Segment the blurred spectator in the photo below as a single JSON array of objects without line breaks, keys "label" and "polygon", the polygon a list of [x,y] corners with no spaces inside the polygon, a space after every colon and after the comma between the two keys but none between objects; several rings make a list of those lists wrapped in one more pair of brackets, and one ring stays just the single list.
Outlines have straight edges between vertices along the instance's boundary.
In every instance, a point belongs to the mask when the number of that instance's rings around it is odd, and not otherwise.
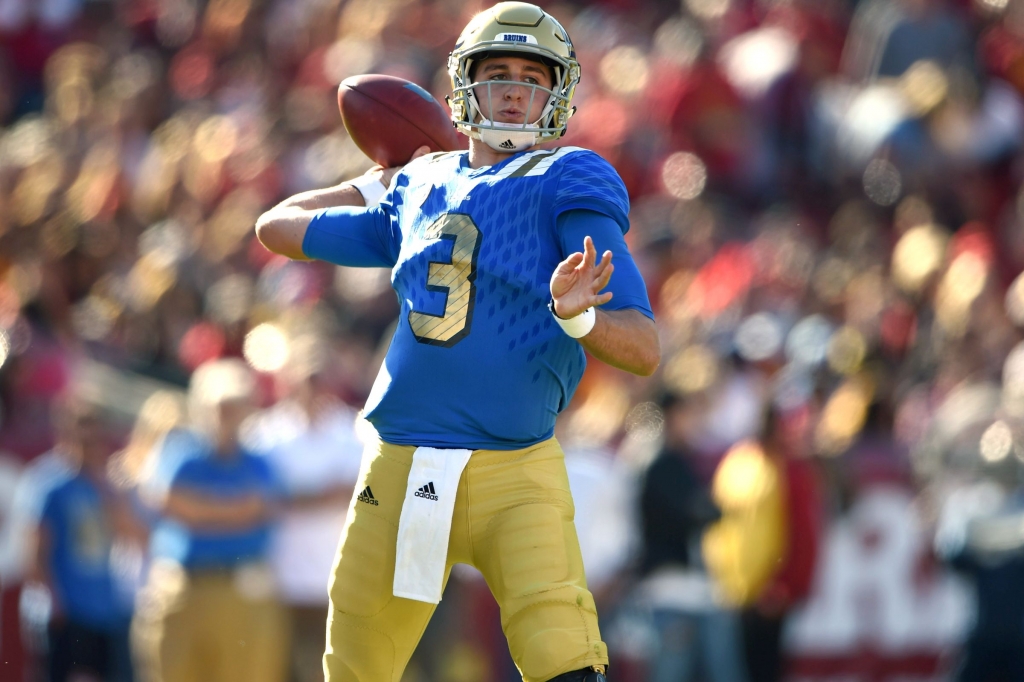
[{"label": "blurred spectator", "polygon": [[339,400],[331,389],[328,349],[324,341],[302,336],[291,343],[290,361],[277,375],[284,396],[274,406],[256,415],[246,427],[245,443],[263,455],[281,477],[285,490],[284,511],[276,527],[270,551],[270,561],[281,598],[290,610],[292,636],[290,675],[291,682],[323,681],[322,659],[326,645],[326,623],[328,615],[328,580],[361,461],[362,447],[355,429],[357,413]]},{"label": "blurred spectator", "polygon": [[53,451],[35,462],[22,482],[29,487],[17,497],[30,508],[20,510],[30,522],[31,536],[25,583],[21,601],[23,623],[40,658],[43,678],[57,682],[81,680],[130,681],[131,667],[128,652],[128,626],[131,616],[131,602],[117,584],[112,557],[116,520],[124,507],[107,478],[107,464],[112,449],[98,408],[69,393],[55,405],[54,419],[58,442]]},{"label": "blurred spectator", "polygon": [[865,79],[876,77],[897,77],[902,75],[916,62],[923,60],[935,61],[945,69],[953,67],[973,68],[972,40],[963,17],[953,3],[947,0],[868,0],[858,6],[847,45],[845,59],[852,76]]},{"label": "blurred spectator", "polygon": [[741,682],[747,678],[742,662],[742,644],[738,613],[723,604],[718,590],[705,570],[700,545],[705,528],[721,516],[705,483],[693,466],[694,443],[707,412],[705,395],[681,396],[667,393],[661,402],[665,420],[663,448],[644,474],[640,499],[644,544],[640,571],[645,577],[640,587],[652,609],[659,644],[650,678],[652,682],[687,682],[698,678],[720,682]]},{"label": "blurred spectator", "polygon": [[125,502],[124,507],[125,512],[119,515],[116,530],[119,541],[119,556],[121,567],[121,576],[133,596],[142,588],[149,567],[148,552],[150,525],[156,521],[155,512],[143,501],[142,494],[154,476],[158,457],[164,438],[175,429],[184,426],[186,419],[186,405],[182,396],[170,390],[157,390],[142,403],[125,447],[114,454],[108,467],[109,478]]},{"label": "blurred spectator", "polygon": [[936,550],[939,555],[969,580],[976,594],[976,610],[954,678],[960,682],[989,682],[1024,679],[1024,477],[1024,467],[1015,457],[987,467],[986,479],[953,492],[945,503],[936,537]]},{"label": "blurred spectator", "polygon": [[278,682],[284,679],[288,644],[286,618],[276,599],[272,573],[267,563],[273,514],[280,497],[278,482],[265,459],[252,455],[238,443],[239,427],[253,410],[254,377],[242,360],[221,358],[198,367],[189,388],[189,412],[193,431],[173,431],[163,441],[154,475],[143,492],[159,514],[151,535],[152,565],[146,587],[140,596],[132,634],[141,679],[151,682],[181,682],[201,680],[232,682],[239,680]]},{"label": "blurred spectator", "polygon": [[808,595],[813,577],[820,539],[823,511],[814,472],[807,458],[811,427],[809,409],[805,406],[788,412],[769,410],[760,442],[746,441],[735,446],[725,455],[716,472],[712,485],[713,499],[722,508],[723,518],[710,528],[704,537],[704,550],[711,573],[720,583],[729,602],[743,606],[742,623],[744,654],[748,678],[754,682],[775,682],[783,677],[782,634],[786,616],[792,608]]},{"label": "blurred spectator", "polygon": [[768,580],[747,605],[742,615],[743,637],[748,676],[751,682],[779,682],[785,674],[782,637],[787,615],[810,594],[820,548],[824,513],[817,473],[810,459],[810,446],[815,424],[811,404],[785,411],[770,410],[766,418],[762,442],[769,466],[774,467],[782,501],[782,535],[781,550]]},{"label": "blurred spectator", "polygon": [[163,441],[169,433],[185,424],[187,417],[185,400],[178,394],[168,390],[159,390],[152,394],[142,403],[127,442],[112,458],[110,469],[111,478],[120,486],[137,494],[146,486],[150,478],[154,475],[157,464],[157,454]]}]

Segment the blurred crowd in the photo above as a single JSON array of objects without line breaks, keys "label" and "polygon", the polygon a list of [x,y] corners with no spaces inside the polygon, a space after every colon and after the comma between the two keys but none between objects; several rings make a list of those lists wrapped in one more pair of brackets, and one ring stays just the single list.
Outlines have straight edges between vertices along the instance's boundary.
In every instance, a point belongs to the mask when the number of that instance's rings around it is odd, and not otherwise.
[{"label": "blurred crowd", "polygon": [[[577,525],[616,680],[939,679],[1024,679],[1024,190],[1024,3],[1017,0],[602,0],[542,4],[568,28],[584,71],[565,143],[594,149],[616,166],[632,197],[630,241],[658,318],[664,362],[652,381],[593,364],[558,426],[577,503]],[[359,467],[361,425],[356,416],[374,378],[397,311],[387,272],[288,261],[266,251],[253,236],[255,217],[286,195],[347,180],[371,167],[339,123],[336,85],[351,74],[387,73],[418,82],[442,100],[450,91],[444,60],[480,0],[0,0],[0,554],[2,679],[186,679],[318,679],[329,566]],[[515,679],[487,587],[469,570],[456,574],[406,678],[413,680]]]}]

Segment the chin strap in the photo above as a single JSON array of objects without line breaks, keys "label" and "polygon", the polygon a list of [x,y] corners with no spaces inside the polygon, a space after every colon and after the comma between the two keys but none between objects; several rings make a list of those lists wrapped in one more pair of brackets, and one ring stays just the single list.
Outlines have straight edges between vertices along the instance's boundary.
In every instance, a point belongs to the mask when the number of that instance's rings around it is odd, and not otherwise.
[{"label": "chin strap", "polygon": [[539,135],[533,131],[524,129],[522,125],[496,122],[492,122],[486,119],[482,119],[481,124],[492,127],[482,127],[478,129],[481,141],[496,151],[510,153],[522,151],[537,144]]}]

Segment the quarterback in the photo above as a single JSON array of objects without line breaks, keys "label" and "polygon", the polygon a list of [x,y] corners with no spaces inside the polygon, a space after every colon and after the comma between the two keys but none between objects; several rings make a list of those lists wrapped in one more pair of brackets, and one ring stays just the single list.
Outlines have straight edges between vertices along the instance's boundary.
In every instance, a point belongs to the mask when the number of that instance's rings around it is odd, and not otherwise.
[{"label": "quarterback", "polygon": [[464,30],[449,58],[453,124],[471,139],[469,151],[419,155],[401,169],[377,169],[349,183],[296,195],[262,215],[255,230],[269,249],[296,259],[319,259],[341,265],[390,268],[401,307],[399,323],[364,412],[380,438],[367,447],[330,584],[331,607],[324,670],[330,682],[398,682],[431,616],[453,564],[466,563],[480,569],[500,607],[502,625],[514,660],[526,682],[597,682],[604,679],[608,656],[582,566],[562,450],[553,436],[556,415],[569,403],[585,368],[585,353],[618,368],[646,377],[660,361],[658,338],[644,283],[625,245],[629,206],[625,187],[614,169],[596,153],[574,147],[536,148],[564,135],[580,70],[569,35],[555,19],[534,5],[505,1],[476,16]]}]

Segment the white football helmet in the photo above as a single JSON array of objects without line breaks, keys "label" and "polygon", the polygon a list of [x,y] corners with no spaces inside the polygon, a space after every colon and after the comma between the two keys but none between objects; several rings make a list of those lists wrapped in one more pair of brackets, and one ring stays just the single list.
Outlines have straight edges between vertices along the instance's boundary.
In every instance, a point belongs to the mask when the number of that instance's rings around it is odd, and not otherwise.
[{"label": "white football helmet", "polygon": [[[575,109],[570,106],[574,90],[580,78],[580,68],[569,36],[560,23],[537,6],[522,2],[502,2],[475,16],[463,31],[448,59],[448,71],[452,82],[453,96],[449,99],[453,121],[459,131],[483,142],[497,151],[508,152],[521,151],[537,144],[560,138],[565,133],[568,121]],[[551,91],[539,85],[524,83],[524,87],[532,88],[527,112],[531,110],[535,98],[544,97],[547,101],[539,119],[518,124],[495,122],[485,117],[473,88],[496,83],[504,85],[505,81],[472,82],[471,73],[474,62],[495,54],[511,54],[540,61],[553,68],[554,85]]]}]

